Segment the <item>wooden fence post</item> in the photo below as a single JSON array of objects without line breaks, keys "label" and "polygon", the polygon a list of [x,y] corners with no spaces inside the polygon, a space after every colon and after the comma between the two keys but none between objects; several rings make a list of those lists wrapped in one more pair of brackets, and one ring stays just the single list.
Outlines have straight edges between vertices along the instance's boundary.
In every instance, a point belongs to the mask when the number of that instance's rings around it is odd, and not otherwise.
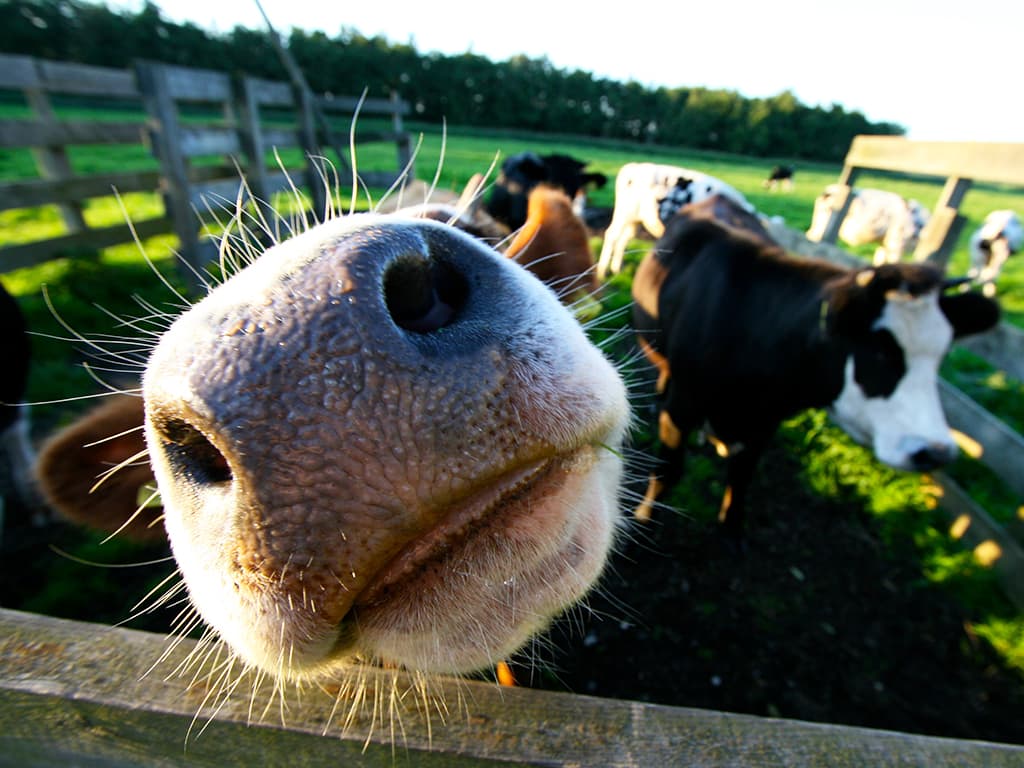
[{"label": "wooden fence post", "polygon": [[[31,149],[43,178],[65,181],[73,176],[71,165],[63,146],[32,147]],[[57,120],[48,96],[41,87],[31,87],[24,90],[28,103],[40,121],[49,124],[56,124]],[[76,201],[68,201],[57,204],[61,216],[69,232],[73,234],[85,231],[87,227],[83,214],[82,205]]]},{"label": "wooden fence post", "polygon": [[397,91],[391,90],[389,99],[392,105],[392,126],[396,137],[397,157],[398,168],[400,173],[407,169],[406,178],[411,179],[415,178],[411,142],[411,137],[405,131],[401,109],[402,101]]},{"label": "wooden fence post", "polygon": [[965,217],[958,213],[961,202],[972,184],[972,180],[951,176],[946,181],[939,199],[928,223],[922,231],[914,256],[915,261],[927,261],[945,270],[957,239],[966,221]]},{"label": "wooden fence post", "polygon": [[830,205],[831,209],[831,214],[819,242],[834,244],[837,240],[840,228],[848,213],[853,198],[852,191],[852,185],[858,173],[858,169],[849,165],[845,165],[837,183],[833,186]]},{"label": "wooden fence post", "polygon": [[216,246],[210,241],[201,243],[199,235],[201,222],[190,203],[188,169],[184,153],[178,113],[167,79],[167,70],[163,65],[139,61],[136,65],[137,79],[143,102],[149,116],[149,136],[152,150],[160,162],[163,172],[160,189],[166,210],[169,214],[180,241],[180,254],[185,263],[183,276],[191,288],[198,289],[202,283],[202,267],[216,256]]},{"label": "wooden fence post", "polygon": [[262,217],[268,225],[272,225],[274,214],[270,199],[271,195],[270,186],[265,166],[265,157],[267,149],[260,126],[260,109],[257,90],[251,77],[243,77],[235,81],[235,97],[237,102],[239,139],[243,152],[247,157],[246,181],[249,192]]},{"label": "wooden fence post", "polygon": [[317,138],[314,96],[308,89],[298,87],[293,84],[292,89],[299,120],[299,144],[304,152],[307,171],[307,185],[311,195],[314,214],[319,220],[326,216],[327,208],[327,197],[331,193],[329,181],[322,175],[327,172],[323,167],[323,161],[316,158],[321,151]]}]

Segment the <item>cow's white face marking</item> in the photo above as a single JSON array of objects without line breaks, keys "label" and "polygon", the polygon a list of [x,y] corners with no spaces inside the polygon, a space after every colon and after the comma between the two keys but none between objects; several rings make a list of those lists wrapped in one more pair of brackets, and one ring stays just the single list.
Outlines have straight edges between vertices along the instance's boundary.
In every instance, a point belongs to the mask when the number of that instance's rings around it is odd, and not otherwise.
[{"label": "cow's white face marking", "polygon": [[956,450],[940,402],[937,385],[938,367],[952,340],[952,327],[940,309],[937,291],[914,298],[892,293],[872,329],[877,332],[888,332],[902,351],[904,371],[894,387],[883,393],[865,392],[864,371],[858,372],[854,354],[846,360],[844,388],[830,410],[835,421],[856,440],[871,447],[879,460],[898,469],[911,470],[929,469],[956,458]]}]

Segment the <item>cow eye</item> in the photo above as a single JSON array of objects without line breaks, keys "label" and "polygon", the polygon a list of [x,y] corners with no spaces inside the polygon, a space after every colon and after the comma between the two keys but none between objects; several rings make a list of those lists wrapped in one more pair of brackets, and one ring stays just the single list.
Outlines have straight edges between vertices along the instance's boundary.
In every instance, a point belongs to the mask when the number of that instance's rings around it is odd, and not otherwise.
[{"label": "cow eye", "polygon": [[888,397],[893,393],[907,370],[903,350],[890,331],[884,329],[873,331],[854,345],[854,378],[867,397]]}]

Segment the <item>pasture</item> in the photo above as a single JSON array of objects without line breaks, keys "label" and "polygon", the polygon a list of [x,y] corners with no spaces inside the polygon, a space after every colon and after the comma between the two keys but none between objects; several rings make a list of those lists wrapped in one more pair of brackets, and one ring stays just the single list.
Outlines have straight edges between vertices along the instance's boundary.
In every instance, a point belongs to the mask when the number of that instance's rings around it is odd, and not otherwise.
[{"label": "pasture", "polygon": [[[693,457],[672,506],[646,528],[631,528],[601,592],[554,630],[552,643],[535,645],[517,665],[521,681],[538,687],[760,714],[1004,741],[1024,742],[1018,714],[1024,704],[1024,620],[997,591],[991,574],[946,534],[935,508],[935,486],[926,479],[882,468],[817,412],[787,422],[752,492],[750,551],[739,560],[718,546],[711,529],[722,487],[721,467],[710,454]],[[80,401],[48,403],[104,390],[97,377],[119,382],[119,374],[88,369],[89,349],[68,336],[106,339],[143,334],[160,324],[131,320],[156,310],[173,313],[178,300],[157,280],[136,246],[81,254],[5,275],[4,284],[20,299],[36,335],[30,390],[35,434],[44,435],[87,405]],[[409,126],[424,136],[416,158],[419,177],[429,180],[438,168],[438,187],[455,190],[496,159],[525,150],[572,153],[613,178],[622,163],[643,160],[687,166],[717,176],[742,191],[759,210],[803,231],[810,223],[814,197],[840,172],[837,166],[798,164],[793,192],[768,192],[760,184],[776,160],[522,135],[481,135],[450,131],[444,142],[436,126]],[[171,570],[169,563],[127,569],[119,566],[164,555],[162,548],[141,549],[63,528],[5,542],[0,604],[16,609],[114,623],[132,614],[132,605]],[[626,365],[637,409],[644,416],[652,379],[635,361],[627,333],[630,275],[649,244],[637,240],[627,254],[626,267],[599,295],[603,313],[590,332]],[[943,374],[967,392],[986,391],[984,405],[1023,432],[1022,384],[1001,377],[967,352],[954,352]],[[966,238],[991,209],[1021,207],[1021,191],[977,184],[960,208],[969,219],[952,260],[951,273],[966,271]],[[61,232],[55,208],[0,213],[0,243],[25,242]],[[1018,518],[1020,501],[987,474],[964,463],[951,470],[1005,523]],[[71,153],[72,165],[97,172],[156,167],[146,155],[100,148]],[[1024,327],[1024,262],[1011,259],[998,285],[1006,319]],[[878,177],[878,183],[932,207],[941,185],[921,179]],[[171,281],[177,283],[172,236],[145,241],[146,258]],[[0,152],[0,179],[33,177],[34,161],[27,152]],[[84,212],[92,224],[116,224],[126,215],[113,197],[91,203]],[[156,194],[134,193],[122,201],[129,218],[151,215],[159,206]],[[362,169],[392,161],[392,149],[371,147],[357,158]],[[131,625],[165,631],[174,615],[140,617]],[[589,198],[592,206],[612,207],[612,183]],[[638,456],[650,445],[651,435],[642,427],[633,438]],[[348,180],[340,179],[339,205],[351,205]]]}]

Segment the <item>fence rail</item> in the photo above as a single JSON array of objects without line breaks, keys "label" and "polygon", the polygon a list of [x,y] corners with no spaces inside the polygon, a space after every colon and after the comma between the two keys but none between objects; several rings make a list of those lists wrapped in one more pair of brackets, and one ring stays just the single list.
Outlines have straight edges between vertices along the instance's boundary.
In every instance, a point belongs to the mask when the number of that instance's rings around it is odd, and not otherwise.
[{"label": "fence rail", "polygon": [[520,765],[615,767],[665,765],[736,766],[900,766],[1009,768],[1024,762],[1024,747],[691,709],[539,691],[444,678],[432,681],[425,697],[409,679],[391,671],[363,667],[359,672],[370,695],[362,708],[343,690],[324,691],[316,687],[285,691],[286,703],[274,700],[268,684],[251,697],[251,680],[242,680],[226,703],[209,697],[204,676],[172,672],[194,646],[188,639],[155,669],[149,669],[170,644],[166,636],[0,610],[0,765],[227,766],[267,765],[467,766]]},{"label": "fence rail", "polygon": [[[85,248],[101,248],[133,240],[132,229],[126,225],[91,228],[82,213],[87,200],[117,192],[161,191],[165,212],[150,219],[133,222],[135,231],[143,236],[174,232],[181,242],[180,251],[192,268],[185,272],[188,278],[214,256],[217,248],[202,238],[202,215],[210,201],[235,200],[243,173],[254,202],[268,214],[271,195],[294,184],[306,188],[315,211],[323,211],[325,193],[320,173],[310,158],[323,155],[330,141],[315,129],[308,95],[285,83],[141,61],[133,70],[120,70],[0,54],[0,90],[21,92],[34,117],[0,121],[0,149],[32,149],[41,178],[0,183],[0,210],[57,204],[67,232],[61,236],[0,248],[0,272],[35,264]],[[364,115],[383,115],[391,119],[391,131],[360,132],[359,143],[384,142],[396,144],[395,170],[361,172],[362,181],[370,187],[390,186],[407,167],[412,177],[411,140],[401,122],[410,107],[394,93],[390,99],[358,99],[346,97],[316,97],[321,108],[351,118],[357,109]],[[112,144],[143,146],[154,151],[156,170],[86,175],[76,173],[68,156],[69,147]],[[136,105],[147,118],[131,121],[58,119],[51,99],[64,95],[94,97],[119,106]],[[300,148],[307,162],[300,168],[268,168],[268,155],[272,149]],[[184,119],[179,108],[182,104],[204,104],[214,117],[204,122]],[[195,164],[196,157],[221,156],[218,164]],[[262,115],[262,108],[274,109],[274,122]],[[345,168],[349,160],[341,156],[337,161]],[[291,120],[291,127],[281,127],[280,120]]]}]

